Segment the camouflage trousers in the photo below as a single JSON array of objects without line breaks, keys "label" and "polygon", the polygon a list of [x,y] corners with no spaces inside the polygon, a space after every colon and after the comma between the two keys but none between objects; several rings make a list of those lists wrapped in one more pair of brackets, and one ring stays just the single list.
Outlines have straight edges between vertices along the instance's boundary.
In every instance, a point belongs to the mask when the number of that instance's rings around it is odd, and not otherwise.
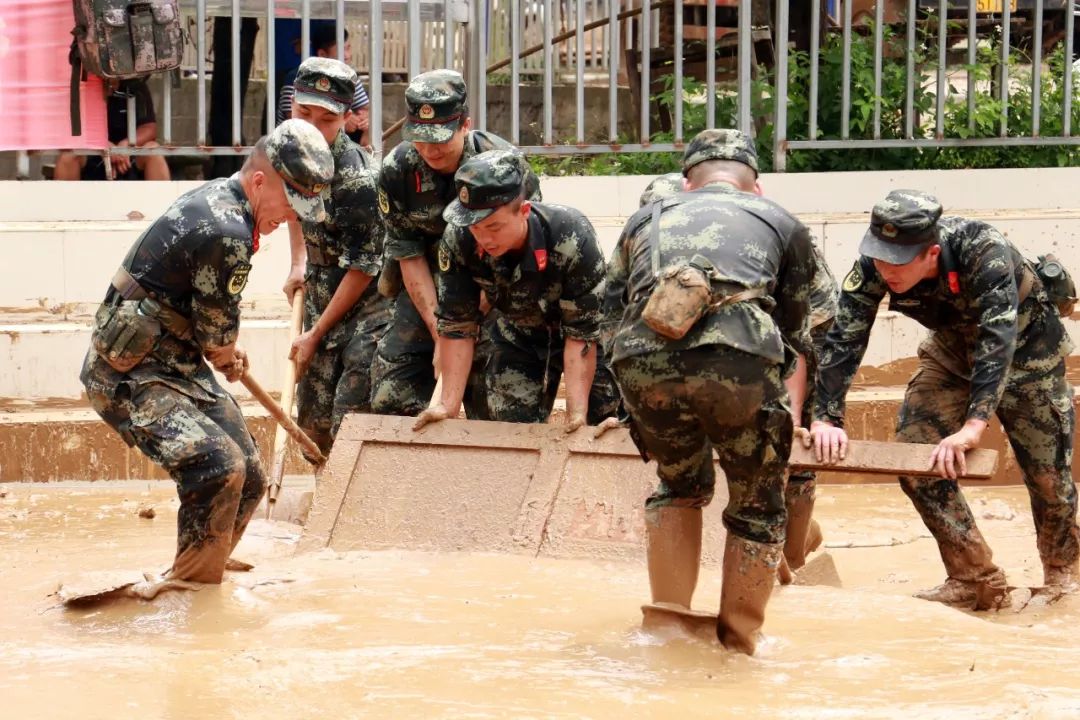
[{"label": "camouflage trousers", "polygon": [[[826,336],[833,323],[831,319],[812,327],[810,332],[814,352],[806,360],[807,384],[800,422],[801,427],[809,428],[813,418],[813,412],[816,396],[815,390],[818,367],[818,358],[820,357]],[[812,469],[789,472],[786,494],[790,500],[806,494],[815,495],[816,474]]]},{"label": "camouflage trousers", "polygon": [[342,321],[354,327],[346,344],[327,348],[324,340],[319,346],[297,388],[298,425],[308,433],[320,448],[324,455],[328,454],[344,416],[349,413],[371,413],[372,369],[377,344],[386,327],[384,318],[357,318]]},{"label": "camouflage trousers", "polygon": [[[402,290],[394,303],[391,320],[378,344],[373,358],[371,372],[371,412],[386,415],[415,416],[428,407],[436,386],[433,366],[435,342],[407,293]],[[487,357],[486,333],[482,332],[474,356],[473,368],[463,401],[467,417],[474,419],[486,419],[486,406],[477,387],[479,371]]]},{"label": "camouflage trousers", "polygon": [[793,427],[780,367],[758,356],[723,346],[705,346],[677,352],[658,352],[621,359],[613,366],[640,448],[658,463],[659,485],[646,502],[646,509],[664,506],[703,507],[711,502],[715,485],[714,449],[727,479],[729,501],[722,518],[727,529],[738,537],[760,543],[782,543],[786,537],[785,474],[792,441]]},{"label": "camouflage trousers", "polygon": [[174,578],[213,583],[220,583],[227,558],[240,539],[266,488],[266,476],[256,445],[234,398],[218,386],[218,397],[211,400],[193,398],[170,385],[168,376],[160,382],[124,380],[91,351],[83,375],[93,409],[130,445],[137,447],[150,459],[165,469],[176,483],[180,502],[177,523],[177,553],[170,575]]},{"label": "camouflage trousers", "polygon": [[[1080,557],[1080,534],[1076,524],[1077,492],[1071,473],[1074,420],[1072,389],[1065,377],[1064,361],[1041,377],[1007,384],[997,412],[1023,474],[1029,493],[1036,531],[1038,551],[1045,567],[1069,566]],[[934,444],[963,427],[970,395],[970,382],[954,374],[920,349],[920,364],[907,389],[897,424],[897,441]],[[976,550],[991,556],[957,481],[935,477],[901,477],[899,482],[937,542],[949,576],[961,580],[975,579],[962,560]]]},{"label": "camouflage trousers", "polygon": [[[481,374],[488,419],[507,422],[532,423],[545,423],[552,412],[563,371],[563,341],[524,348],[497,338],[492,339],[489,354]],[[587,423],[595,426],[605,418],[617,416],[621,397],[614,376],[598,348],[597,366],[588,398]]]}]

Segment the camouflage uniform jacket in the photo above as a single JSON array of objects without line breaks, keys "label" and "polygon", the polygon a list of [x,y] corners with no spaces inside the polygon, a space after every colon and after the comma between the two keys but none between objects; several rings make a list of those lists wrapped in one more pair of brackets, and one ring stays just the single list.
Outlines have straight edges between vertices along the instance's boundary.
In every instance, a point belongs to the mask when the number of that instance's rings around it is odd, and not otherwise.
[{"label": "camouflage uniform jacket", "polygon": [[[215,180],[183,195],[138,238],[122,264],[152,298],[191,320],[192,337],[184,341],[165,330],[151,354],[123,376],[104,363],[87,358],[82,379],[90,390],[110,395],[123,379],[139,382],[162,382],[194,398],[210,401],[222,393],[209,366],[203,360],[202,354],[234,343],[239,331],[241,293],[247,282],[251,257],[257,248],[253,212],[237,177]],[[110,285],[104,301],[111,304],[116,298],[117,290]],[[87,377],[88,371],[99,377]]]},{"label": "camouflage uniform jacket", "polygon": [[839,289],[833,275],[815,241],[812,246],[814,269],[809,301],[810,305],[810,329],[815,328],[833,319],[837,311]]},{"label": "camouflage uniform jacket", "polygon": [[661,267],[702,255],[712,263],[731,293],[746,288],[765,287],[768,295],[761,299],[736,303],[708,313],[678,341],[658,335],[640,317],[655,283],[651,257],[650,233],[652,204],[641,209],[629,219],[619,240],[609,266],[605,304],[605,322],[619,325],[610,335],[609,356],[612,362],[646,353],[687,349],[707,345],[725,345],[781,363],[794,361],[792,352],[808,354],[812,351],[808,326],[810,289],[814,268],[811,237],[805,226],[774,202],[718,183],[662,201],[665,208],[660,218]]},{"label": "camouflage uniform jacket", "polygon": [[[456,195],[453,173],[443,175],[431,169],[423,160],[411,142],[402,142],[383,160],[380,178],[380,208],[383,212],[386,229],[386,255],[388,259],[398,260],[425,255],[434,275],[437,246],[447,224],[442,217],[443,211]],[[495,135],[479,131],[471,131],[466,134],[462,162],[482,152],[495,149],[513,149],[511,144]],[[538,179],[530,169],[526,182],[526,197],[537,202],[541,199]]]},{"label": "camouflage uniform jacket", "polygon": [[888,308],[913,318],[933,332],[920,350],[930,353],[952,372],[971,381],[967,418],[986,420],[995,412],[1007,382],[1041,375],[1057,366],[1073,347],[1066,331],[1038,283],[1024,303],[1019,303],[1018,290],[1027,263],[1019,251],[994,228],[983,222],[952,216],[939,219],[939,241],[955,257],[961,292],[951,293],[944,270],[937,278],[922,281],[904,294],[891,293],[869,257],[860,257],[843,282],[836,319],[827,336],[819,370],[815,418],[842,425],[846,395],[861,362],[880,303],[887,294],[891,297]]},{"label": "camouflage uniform jacket", "polygon": [[[348,270],[359,270],[374,278],[379,274],[381,264],[383,223],[378,208],[376,180],[378,169],[371,157],[341,131],[330,148],[335,164],[335,173],[330,185],[330,196],[326,203],[326,219],[322,222],[302,222],[305,243],[308,249],[308,274],[305,300],[311,324],[315,323],[327,307]],[[325,337],[322,343],[329,348],[349,342],[349,338],[341,335],[352,332],[349,319],[369,314],[385,303],[378,294],[377,281],[373,280],[355,305]],[[324,262],[313,262],[313,256],[317,257]]]},{"label": "camouflage uniform jacket", "polygon": [[493,257],[484,253],[467,228],[453,227],[446,233],[439,247],[439,272],[436,278],[438,301],[437,316],[439,335],[452,338],[476,337],[481,318],[479,309],[480,293],[484,291],[493,308],[499,311],[495,332],[504,339],[519,345],[548,344],[550,330],[559,330],[562,337],[593,342],[599,337],[605,268],[604,256],[589,220],[576,209],[558,205],[534,203],[529,217],[527,245],[522,255]]}]

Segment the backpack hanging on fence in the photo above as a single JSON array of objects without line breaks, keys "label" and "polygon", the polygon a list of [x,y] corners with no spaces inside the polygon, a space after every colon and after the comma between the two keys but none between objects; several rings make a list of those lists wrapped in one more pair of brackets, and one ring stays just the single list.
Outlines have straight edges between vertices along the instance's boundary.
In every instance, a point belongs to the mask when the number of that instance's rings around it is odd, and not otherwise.
[{"label": "backpack hanging on fence", "polygon": [[73,136],[81,135],[79,83],[88,73],[107,79],[120,80],[145,77],[180,67],[183,51],[183,38],[180,14],[177,0],[73,0],[75,26],[72,32],[74,36],[69,57],[72,66],[71,85],[71,122]]}]

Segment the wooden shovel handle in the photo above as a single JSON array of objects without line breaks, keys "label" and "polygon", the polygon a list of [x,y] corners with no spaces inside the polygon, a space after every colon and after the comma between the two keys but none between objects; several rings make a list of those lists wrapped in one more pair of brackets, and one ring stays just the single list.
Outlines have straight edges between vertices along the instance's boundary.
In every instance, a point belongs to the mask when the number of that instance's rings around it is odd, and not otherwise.
[{"label": "wooden shovel handle", "polygon": [[319,465],[325,462],[325,458],[316,444],[273,399],[249,373],[245,373],[240,380],[247,389],[296,442],[302,446],[310,458],[314,458]]},{"label": "wooden shovel handle", "polygon": [[[267,508],[267,518],[269,518],[282,486],[287,450],[288,432],[279,424],[275,432],[271,455],[272,459],[268,485]],[[296,387],[296,363],[290,360],[286,363],[281,386],[281,407],[287,415],[291,416]],[[304,289],[301,287],[294,292],[291,307],[289,341],[290,345],[302,331],[304,304]]]}]

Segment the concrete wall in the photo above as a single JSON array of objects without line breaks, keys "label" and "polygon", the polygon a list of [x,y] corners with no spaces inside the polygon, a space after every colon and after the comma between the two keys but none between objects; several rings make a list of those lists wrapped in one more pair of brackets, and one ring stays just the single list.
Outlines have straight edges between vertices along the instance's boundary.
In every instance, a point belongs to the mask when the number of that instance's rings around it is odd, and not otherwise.
[{"label": "concrete wall", "polygon": [[[104,293],[113,271],[141,230],[193,183],[0,183],[0,329],[0,398],[79,398],[82,390],[75,375],[88,341],[87,320]],[[916,187],[938,194],[949,211],[985,218],[1003,231],[1030,256],[1054,250],[1072,269],[1080,269],[1080,203],[1075,198],[1080,169],[847,173],[763,176],[767,193],[801,216],[817,234],[833,272],[841,279],[855,259],[871,205],[895,187]],[[254,350],[256,374],[268,383],[279,376],[286,348],[284,299],[280,291],[288,263],[287,232],[282,230],[263,238],[244,297],[243,342]],[[546,200],[578,207],[591,218],[607,253],[613,247],[626,218],[636,209],[640,193],[651,177],[546,178],[542,183]],[[878,368],[910,360],[924,331],[908,319],[882,312],[864,365]],[[1080,337],[1080,328],[1069,322],[1075,337]]]}]

